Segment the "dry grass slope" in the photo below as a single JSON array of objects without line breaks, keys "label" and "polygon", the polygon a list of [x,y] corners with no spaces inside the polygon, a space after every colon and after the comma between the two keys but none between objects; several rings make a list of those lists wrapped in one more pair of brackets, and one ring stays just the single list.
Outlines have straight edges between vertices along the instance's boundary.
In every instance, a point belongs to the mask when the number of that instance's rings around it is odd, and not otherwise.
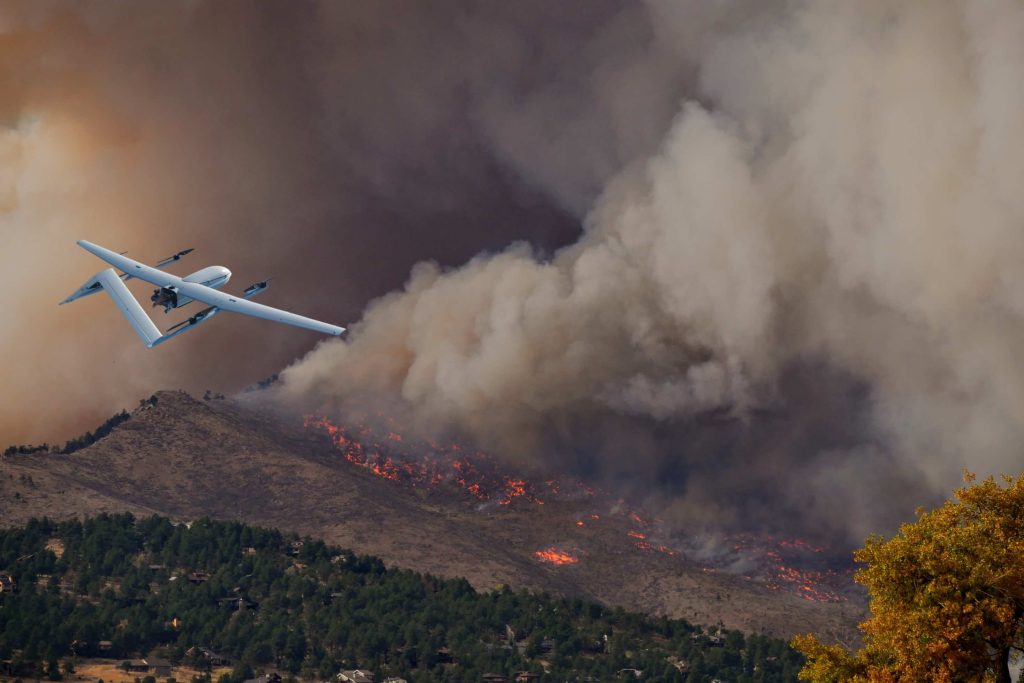
[{"label": "dry grass slope", "polygon": [[263,409],[231,400],[200,401],[180,392],[160,392],[156,406],[141,409],[99,443],[70,455],[35,454],[0,457],[0,524],[12,527],[36,515],[59,519],[108,512],[158,513],[183,520],[203,516],[238,520],[314,536],[384,559],[388,564],[446,576],[465,576],[480,590],[500,584],[586,597],[626,608],[780,636],[809,631],[850,636],[863,611],[860,605],[815,603],[722,574],[709,573],[679,557],[637,552],[628,541],[629,520],[610,516],[573,534],[582,561],[571,566],[553,567],[538,563],[533,552],[563,541],[583,512],[579,503],[554,501],[544,506],[517,504],[481,510],[466,500],[407,489],[377,478],[341,458],[324,437]]}]

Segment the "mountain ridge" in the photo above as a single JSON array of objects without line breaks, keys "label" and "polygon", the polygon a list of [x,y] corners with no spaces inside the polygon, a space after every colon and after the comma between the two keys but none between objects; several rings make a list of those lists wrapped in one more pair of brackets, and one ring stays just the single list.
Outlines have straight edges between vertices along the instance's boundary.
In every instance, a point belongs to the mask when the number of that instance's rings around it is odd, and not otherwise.
[{"label": "mountain ridge", "polygon": [[[179,519],[204,517],[236,520],[308,535],[384,559],[388,564],[447,577],[465,576],[478,590],[504,585],[596,600],[612,606],[779,636],[810,631],[854,639],[856,622],[864,615],[860,601],[817,603],[703,566],[682,556],[638,551],[630,533],[635,525],[625,515],[601,514],[599,523],[578,524],[595,503],[554,499],[539,507],[517,499],[506,505],[480,506],[456,496],[399,486],[345,460],[328,437],[251,400],[227,399],[199,400],[181,392],[163,391],[96,443],[70,454],[12,454],[0,458],[0,524],[11,527],[37,515],[63,519],[113,511],[164,515]],[[575,561],[561,566],[546,563],[539,552],[570,547]]]}]

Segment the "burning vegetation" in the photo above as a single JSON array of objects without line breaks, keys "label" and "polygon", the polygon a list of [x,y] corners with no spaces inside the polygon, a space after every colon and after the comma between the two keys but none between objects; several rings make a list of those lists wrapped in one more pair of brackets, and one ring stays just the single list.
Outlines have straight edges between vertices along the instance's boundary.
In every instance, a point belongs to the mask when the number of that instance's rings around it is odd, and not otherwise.
[{"label": "burning vegetation", "polygon": [[[324,433],[347,461],[381,478],[417,489],[459,491],[477,505],[509,506],[516,502],[542,506],[548,501],[580,501],[593,509],[600,505],[613,511],[607,519],[593,511],[571,519],[570,534],[584,534],[605,523],[624,528],[623,548],[632,548],[631,552],[654,553],[686,562],[701,553],[687,552],[685,540],[679,543],[658,518],[648,518],[629,507],[627,503],[582,482],[551,478],[534,481],[505,469],[495,458],[457,443],[446,444],[404,436],[391,423],[380,429],[365,421],[342,427],[319,414],[305,417],[305,427]],[[815,602],[841,602],[847,599],[843,593],[852,583],[852,571],[847,563],[839,566],[821,549],[799,539],[785,539],[747,534],[729,537],[728,543],[704,563],[704,572],[721,572],[758,582],[774,591],[788,591]],[[580,550],[551,545],[531,553],[539,563],[556,566],[577,565],[581,560]]]},{"label": "burning vegetation", "polygon": [[491,502],[506,506],[517,500],[539,505],[552,498],[577,499],[595,496],[595,490],[579,482],[568,488],[555,479],[538,482],[532,482],[503,470],[495,460],[483,452],[470,450],[457,443],[444,444],[432,441],[407,438],[392,429],[382,433],[367,424],[345,427],[336,425],[326,418],[314,415],[305,417],[304,426],[324,432],[348,461],[382,478],[403,483],[414,488],[435,488],[442,484],[454,485],[479,502]]},{"label": "burning vegetation", "polygon": [[560,566],[578,564],[579,558],[575,553],[564,551],[553,546],[548,548],[534,552],[534,556],[540,561],[544,563]]},{"label": "burning vegetation", "polygon": [[853,585],[853,568],[850,562],[840,562],[826,553],[824,548],[818,547],[800,539],[793,539],[744,534],[731,537],[728,549],[714,557],[715,567],[708,567],[704,571],[714,571],[723,567],[731,573],[737,573],[747,579],[761,582],[771,590],[792,592],[808,600],[818,602],[845,602]]}]

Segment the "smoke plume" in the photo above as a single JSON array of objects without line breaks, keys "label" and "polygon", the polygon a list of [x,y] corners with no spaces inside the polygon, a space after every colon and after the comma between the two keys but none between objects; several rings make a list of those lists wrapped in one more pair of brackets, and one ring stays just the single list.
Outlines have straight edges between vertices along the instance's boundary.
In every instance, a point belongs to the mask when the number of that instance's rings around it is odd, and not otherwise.
[{"label": "smoke plume", "polygon": [[[548,250],[576,239],[579,221],[567,207],[587,205],[605,179],[595,166],[562,162],[558,191],[540,192],[540,183],[517,172],[516,161],[535,153],[569,161],[588,135],[610,136],[601,118],[588,126],[589,56],[575,53],[579,45],[596,39],[594,50],[630,51],[633,36],[649,27],[627,17],[612,29],[617,10],[610,1],[489,3],[474,8],[458,1],[394,9],[379,3],[228,2],[142,4],[127,2],[7,2],[0,10],[0,218],[1,384],[7,397],[0,415],[0,444],[66,439],[160,388],[233,391],[273,374],[317,343],[317,335],[236,317],[228,325],[211,323],[154,351],[145,351],[111,303],[97,296],[58,308],[57,303],[103,266],[73,244],[82,237],[150,263],[189,246],[197,250],[170,270],[182,275],[211,264],[224,264],[235,272],[229,291],[272,276],[262,302],[344,325],[358,316],[366,301],[399,286],[415,262],[428,257],[450,266],[521,239]],[[537,102],[566,114],[560,125],[547,125],[544,111],[505,124],[505,105],[534,90],[545,94]],[[633,132],[601,161],[611,171],[641,135]],[[153,314],[162,329],[183,316]],[[137,281],[130,286],[145,302],[150,289]]]},{"label": "smoke plume", "polygon": [[[604,53],[591,74],[597,92],[625,92],[630,83],[683,83],[673,118],[652,152],[617,167],[585,213],[583,237],[549,257],[521,243],[450,270],[428,262],[415,267],[404,289],[373,302],[347,342],[324,343],[285,373],[285,393],[343,408],[369,393],[399,398],[423,427],[453,425],[510,457],[584,462],[624,487],[639,487],[679,520],[750,524],[799,518],[856,536],[884,527],[956,482],[961,466],[985,472],[1016,472],[1024,429],[1024,368],[1015,357],[1024,340],[1023,195],[1016,186],[1024,175],[1024,42],[1024,7],[996,2],[714,3],[649,2],[650,35],[644,58],[624,67],[621,54]],[[646,102],[642,85],[624,107],[606,106],[606,122],[645,125]],[[524,153],[515,158],[520,172],[540,184],[561,162]],[[573,160],[598,169],[612,145],[597,135]],[[512,120],[550,111],[541,100],[524,99]],[[552,197],[567,197],[559,181],[550,182]]]},{"label": "smoke plume", "polygon": [[[1024,9],[1012,0],[876,0],[864,3],[647,1],[450,2],[398,7],[379,3],[9,3],[0,14],[0,206],[3,385],[10,398],[0,418],[0,434],[9,442],[55,438],[107,415],[159,387],[237,389],[292,362],[276,395],[290,404],[345,412],[381,401],[422,430],[465,435],[510,460],[584,472],[650,502],[680,524],[746,527],[798,524],[854,537],[883,528],[952,486],[964,465],[982,473],[1015,471],[1024,424],[1024,371],[1014,356],[1024,338],[1024,195],[1015,187],[1024,175]],[[58,309],[55,304],[99,268],[72,244],[83,237],[149,262],[192,245],[194,267],[220,262],[236,271],[231,287],[273,276],[265,302],[340,324],[356,320],[346,341],[328,341],[255,321],[221,319],[154,352],[142,349],[114,308],[95,297]]]}]

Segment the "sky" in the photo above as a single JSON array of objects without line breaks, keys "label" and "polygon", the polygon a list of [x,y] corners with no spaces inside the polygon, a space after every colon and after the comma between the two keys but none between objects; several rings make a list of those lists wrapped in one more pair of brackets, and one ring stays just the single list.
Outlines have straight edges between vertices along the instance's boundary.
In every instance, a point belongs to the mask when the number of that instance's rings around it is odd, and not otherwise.
[{"label": "sky", "polygon": [[[2,181],[3,298],[7,321],[0,329],[4,385],[21,399],[8,404],[0,417],[2,442],[53,440],[69,436],[162,387],[234,391],[276,372],[320,341],[316,335],[240,319],[181,337],[157,354],[143,349],[110,303],[96,296],[59,309],[55,304],[97,271],[100,264],[73,243],[84,238],[150,263],[190,246],[197,250],[173,269],[180,276],[214,263],[232,268],[236,289],[270,276],[273,284],[260,300],[343,325],[358,319],[366,302],[402,284],[415,262],[425,259],[456,266],[483,250],[497,250],[522,239],[549,250],[575,240],[581,225],[569,202],[583,203],[597,184],[579,180],[578,198],[554,198],[523,178],[492,144],[466,98],[478,86],[480,100],[510,98],[535,86],[506,74],[492,85],[489,65],[469,60],[485,37],[471,38],[475,21],[514,39],[494,62],[509,70],[552,72],[563,63],[563,38],[596,30],[575,18],[584,2],[557,11],[548,49],[520,28],[543,2],[509,10],[494,2],[481,17],[455,3],[401,17],[360,3],[176,3],[142,7],[134,3],[25,3],[0,7],[3,95],[0,148],[5,161]],[[182,317],[155,312],[161,325]],[[148,288],[136,282],[132,290],[148,298]],[[567,63],[566,80],[581,79]]]},{"label": "sky", "polygon": [[[434,3],[7,3],[0,11],[0,209],[3,385],[13,397],[0,416],[1,440],[17,442],[61,439],[163,387],[232,392],[283,369],[273,401],[342,415],[379,404],[420,432],[459,434],[511,461],[587,473],[646,500],[680,525],[801,526],[852,539],[892,525],[952,489],[965,466],[983,475],[1017,471],[1024,428],[1024,375],[1016,355],[1024,339],[1024,197],[1017,188],[1024,166],[1023,8],[1012,0],[874,0],[858,3],[650,0],[644,2],[438,2]],[[237,286],[273,277],[263,302],[353,328],[343,342],[265,323],[224,317],[155,351],[144,350],[114,308],[97,296],[58,309],[55,304],[94,273],[98,264],[73,244],[82,237],[149,262],[195,246],[179,274],[216,262],[234,270]]]}]

